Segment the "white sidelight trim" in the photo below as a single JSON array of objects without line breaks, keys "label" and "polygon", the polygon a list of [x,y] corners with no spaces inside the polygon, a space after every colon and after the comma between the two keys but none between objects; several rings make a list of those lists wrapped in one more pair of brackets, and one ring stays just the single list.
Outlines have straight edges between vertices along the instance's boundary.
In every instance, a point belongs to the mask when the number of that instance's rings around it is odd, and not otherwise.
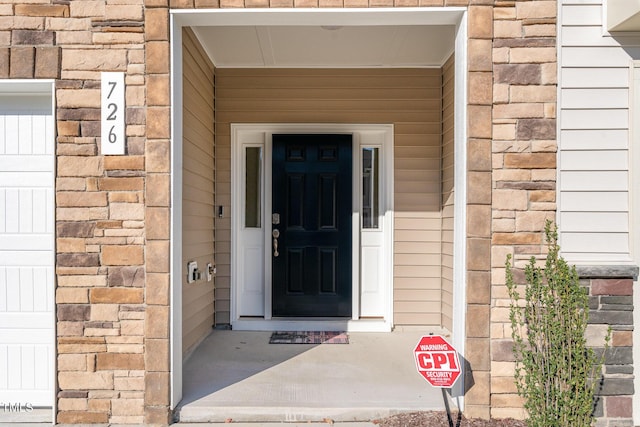
[{"label": "white sidelight trim", "polygon": [[[393,188],[393,125],[330,124],[231,124],[232,181],[231,282],[231,324],[235,330],[302,330],[335,328],[353,331],[391,331],[393,324]],[[272,180],[271,170],[272,135],[280,133],[351,134],[353,159],[352,240],[352,300],[353,308],[351,320],[272,318],[271,247]],[[361,150],[366,147],[377,147],[380,154],[380,226],[378,230],[362,230],[360,222],[361,214]],[[261,147],[263,152],[262,173],[262,219],[260,228],[244,228],[245,180],[245,153],[247,147]],[[379,233],[379,238],[368,244],[368,249],[375,249],[380,260],[376,265],[379,269],[378,282],[368,289],[378,289],[379,295],[372,299],[368,294],[363,298],[364,287],[361,282],[361,268],[368,255],[363,253],[362,239],[363,233],[367,236]],[[256,258],[255,254],[261,250],[263,259]],[[247,276],[249,267],[253,271],[249,281]],[[361,319],[360,313],[366,313],[367,319]],[[262,240],[257,238],[262,233]]]}]

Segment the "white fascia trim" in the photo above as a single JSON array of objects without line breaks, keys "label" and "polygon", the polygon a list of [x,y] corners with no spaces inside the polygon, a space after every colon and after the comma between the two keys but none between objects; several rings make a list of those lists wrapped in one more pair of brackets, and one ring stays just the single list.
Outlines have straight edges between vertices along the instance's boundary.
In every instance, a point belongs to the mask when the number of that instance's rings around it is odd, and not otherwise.
[{"label": "white fascia trim", "polygon": [[387,26],[398,25],[458,25],[466,11],[465,7],[445,7],[423,8],[409,7],[407,8],[361,8],[345,9],[341,8],[327,9],[296,8],[268,9],[186,9],[170,10],[179,26],[312,26],[327,25],[362,26],[383,25]]},{"label": "white fascia trim", "polygon": [[[640,61],[633,61],[631,66],[630,89],[630,106],[629,110],[630,116],[629,164],[630,194],[629,228],[630,234],[630,248],[632,257],[636,265],[640,265],[640,199],[639,195],[640,185],[636,177],[640,175],[640,152],[637,143],[640,139],[640,117],[638,113],[640,109]],[[633,400],[633,415],[634,425],[640,424],[640,393],[635,393]],[[640,316],[634,316],[633,342],[639,342],[640,338]],[[632,357],[635,372],[640,365],[640,350],[634,345]],[[634,308],[640,307],[640,291],[635,283],[633,297]],[[634,386],[636,390],[640,390],[640,375],[635,375]]]},{"label": "white fascia trim", "polygon": [[50,95],[54,97],[55,89],[55,80],[51,79],[0,79],[0,94],[5,95]]},{"label": "white fascia trim", "polygon": [[[466,129],[467,117],[467,17],[465,12],[456,30],[455,53],[454,125],[454,180],[455,184],[454,205],[454,278],[452,343],[460,355],[464,357],[466,344],[466,243],[467,230],[466,226],[467,190],[467,133]],[[451,395],[456,397],[458,407],[464,411],[465,379],[464,370]]]},{"label": "white fascia trim", "polygon": [[170,276],[170,348],[171,352],[170,363],[171,409],[175,408],[182,398],[182,373],[183,365],[182,342],[182,185],[182,171],[183,167],[182,150],[182,111],[183,107],[182,96],[182,28],[171,15],[171,58],[171,139],[171,208],[170,255],[171,259]]},{"label": "white fascia trim", "polygon": [[[560,181],[561,177],[560,170],[562,152],[561,148],[562,110],[561,105],[563,88],[562,79],[562,37],[556,37],[557,73],[557,87],[556,92],[557,96],[556,103],[556,165],[558,165],[556,169],[556,209],[555,222],[558,228],[558,242],[562,248],[561,207],[561,190]],[[557,10],[557,22],[561,24],[563,21],[563,5],[558,1]]]}]

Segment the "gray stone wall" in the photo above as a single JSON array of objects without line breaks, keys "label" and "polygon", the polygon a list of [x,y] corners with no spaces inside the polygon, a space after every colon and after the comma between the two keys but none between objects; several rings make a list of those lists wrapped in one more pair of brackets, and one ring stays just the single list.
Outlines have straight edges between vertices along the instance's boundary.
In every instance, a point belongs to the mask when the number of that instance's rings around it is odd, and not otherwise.
[{"label": "gray stone wall", "polygon": [[604,378],[601,387],[595,413],[598,427],[612,427],[633,426],[633,411],[632,407],[634,390],[633,344],[633,292],[638,273],[638,266],[584,266],[578,268],[578,273],[584,286],[589,289],[590,320],[587,335],[588,344],[596,348],[602,355],[604,339],[609,327],[611,328],[611,346],[606,350],[603,370]]}]

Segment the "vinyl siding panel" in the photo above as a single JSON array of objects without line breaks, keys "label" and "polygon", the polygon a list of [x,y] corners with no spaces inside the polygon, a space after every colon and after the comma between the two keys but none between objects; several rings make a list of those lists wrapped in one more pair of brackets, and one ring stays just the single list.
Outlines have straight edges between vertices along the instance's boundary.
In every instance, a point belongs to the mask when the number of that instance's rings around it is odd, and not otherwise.
[{"label": "vinyl siding panel", "polygon": [[590,1],[568,0],[562,3],[561,27],[560,114],[558,194],[559,221],[563,254],[571,263],[629,261],[629,144],[630,72],[629,68],[632,58],[640,58],[639,38],[624,36],[615,38],[603,35],[603,2],[599,0]]},{"label": "vinyl siding panel", "polygon": [[[183,247],[183,265],[186,269],[187,262],[196,261],[204,276],[207,263],[214,261],[214,75],[213,66],[190,30],[184,30],[183,35],[183,62],[184,72],[183,87],[184,103],[183,126],[183,187],[182,191],[183,215],[182,243]],[[207,282],[205,278],[193,283],[186,283],[186,273],[183,278],[183,353],[187,353],[197,345],[211,330],[214,319],[214,282]]]},{"label": "vinyl siding panel", "polygon": [[230,218],[233,214],[230,210],[230,123],[393,123],[395,132],[395,172],[394,315],[396,324],[441,325],[441,184],[441,131],[442,77],[440,69],[218,69],[216,75],[216,205],[225,205],[225,219],[216,219],[216,253],[218,264],[216,299],[216,322],[221,323],[229,322],[230,300],[222,298],[222,292],[229,294],[229,280]]}]

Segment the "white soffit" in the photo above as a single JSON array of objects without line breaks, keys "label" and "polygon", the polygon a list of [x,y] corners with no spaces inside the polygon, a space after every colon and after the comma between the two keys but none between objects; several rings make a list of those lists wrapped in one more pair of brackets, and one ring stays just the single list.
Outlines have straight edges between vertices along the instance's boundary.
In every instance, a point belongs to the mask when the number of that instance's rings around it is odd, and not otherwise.
[{"label": "white soffit", "polygon": [[451,25],[420,26],[416,25],[378,25],[342,26],[336,25],[314,26],[289,26],[206,26],[194,27],[194,31],[215,65],[220,68],[243,67],[310,68],[317,67],[337,68],[344,67],[440,67],[454,51],[455,27]]},{"label": "white soffit", "polygon": [[607,0],[607,30],[611,32],[640,31],[640,0]]},{"label": "white soffit", "polygon": [[304,68],[323,67],[440,67],[454,51],[456,27],[465,16],[466,7],[418,8],[402,8],[335,8],[217,9],[187,9],[171,10],[174,29],[187,26],[192,28],[217,67],[299,67]]}]

